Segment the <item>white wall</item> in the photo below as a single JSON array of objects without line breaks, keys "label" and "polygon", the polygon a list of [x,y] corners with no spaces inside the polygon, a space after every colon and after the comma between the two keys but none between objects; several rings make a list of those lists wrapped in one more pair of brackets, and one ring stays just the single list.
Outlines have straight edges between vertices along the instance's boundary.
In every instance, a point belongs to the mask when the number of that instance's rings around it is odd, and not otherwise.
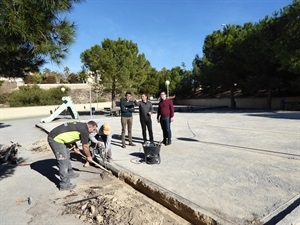
[{"label": "white wall", "polygon": [[[230,98],[220,98],[218,99],[175,99],[175,104],[184,105],[193,105],[197,106],[214,107],[226,106],[229,107],[231,106]],[[267,109],[267,98],[257,98],[251,97],[249,98],[235,98],[237,108],[246,109]],[[300,97],[276,97],[272,98],[272,109],[280,109],[280,103],[281,99],[285,99],[286,102],[300,102]]]},{"label": "white wall", "polygon": [[[60,106],[61,105],[52,105],[50,106],[43,106],[23,107],[2,108],[0,108],[0,120],[14,119],[21,118],[31,117],[44,116],[46,117],[51,115],[50,110],[54,111],[56,108]],[[75,104],[75,109],[78,111],[84,111],[89,112],[89,110],[90,106],[88,102],[87,104]],[[103,110],[103,108],[111,106],[111,102],[100,102],[102,103],[98,103],[98,110]],[[92,107],[96,107],[95,108],[97,112],[97,103],[92,103]]]}]

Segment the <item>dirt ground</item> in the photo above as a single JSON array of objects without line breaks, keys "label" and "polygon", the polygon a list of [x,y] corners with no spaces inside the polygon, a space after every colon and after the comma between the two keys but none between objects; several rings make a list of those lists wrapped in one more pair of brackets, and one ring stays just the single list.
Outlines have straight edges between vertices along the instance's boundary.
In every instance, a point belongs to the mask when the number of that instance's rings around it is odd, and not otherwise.
[{"label": "dirt ground", "polygon": [[[31,217],[29,223],[23,223],[32,225],[39,224],[81,224],[122,225],[183,225],[191,224],[164,207],[140,193],[124,182],[110,173],[104,172],[100,169],[93,166],[89,166],[84,169],[98,175],[91,178],[80,172],[80,177],[76,178],[77,188],[73,191],[59,191],[58,189],[53,193],[44,193],[38,198],[30,199],[16,200],[15,208],[28,205],[27,213]],[[33,142],[33,146],[30,150],[32,154],[39,158],[45,158],[46,155],[50,157],[52,153],[46,141]],[[72,164],[83,165],[83,161],[77,161],[75,157],[72,157]],[[21,160],[18,167],[28,167],[29,164]],[[27,180],[31,180],[30,173],[27,173]],[[29,165],[34,168],[35,161]],[[14,179],[12,176],[8,179]],[[4,222],[3,224],[9,224]]]}]

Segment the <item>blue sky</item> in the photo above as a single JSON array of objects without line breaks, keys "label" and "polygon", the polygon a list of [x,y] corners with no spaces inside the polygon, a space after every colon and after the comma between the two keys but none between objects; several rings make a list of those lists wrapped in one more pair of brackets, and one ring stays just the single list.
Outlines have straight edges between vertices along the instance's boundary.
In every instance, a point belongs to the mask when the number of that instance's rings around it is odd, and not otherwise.
[{"label": "blue sky", "polygon": [[186,65],[186,69],[191,69],[193,60],[196,54],[202,57],[202,48],[205,37],[214,31],[222,28],[221,24],[231,24],[242,25],[247,22],[258,22],[266,16],[270,16],[275,12],[292,3],[292,0],[86,0],[84,3],[76,4],[71,13],[67,14],[67,18],[77,24],[77,36],[74,44],[70,47],[68,58],[59,66],[50,62],[41,69],[48,68],[53,71],[62,72],[65,67],[69,67],[70,71],[76,73],[80,71],[83,64],[80,59],[80,54],[98,43],[99,46],[106,37],[112,40],[123,39],[130,40],[137,44],[140,53],[144,53],[147,60],[149,60],[152,66],[158,70],[164,67],[168,69],[177,66],[181,66],[183,61]]}]

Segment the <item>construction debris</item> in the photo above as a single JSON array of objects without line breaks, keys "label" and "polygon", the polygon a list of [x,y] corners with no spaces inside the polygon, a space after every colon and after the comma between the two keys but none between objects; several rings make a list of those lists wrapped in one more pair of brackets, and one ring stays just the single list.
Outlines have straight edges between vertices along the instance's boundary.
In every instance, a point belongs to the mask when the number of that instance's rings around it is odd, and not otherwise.
[{"label": "construction debris", "polygon": [[86,196],[80,199],[76,198],[72,201],[68,201],[64,203],[65,209],[62,214],[70,214],[82,221],[94,225],[128,224],[137,225],[141,224],[150,225],[156,224],[159,225],[173,225],[188,224],[175,221],[174,217],[167,214],[167,210],[162,208],[148,198],[126,186],[122,181],[117,182],[112,180],[111,183],[99,189],[92,187],[85,190]]},{"label": "construction debris", "polygon": [[11,146],[7,146],[3,147],[0,151],[0,163],[2,164],[6,163],[13,164],[17,164],[18,162],[18,147],[21,147],[21,145],[17,143],[11,142],[12,143]]},{"label": "construction debris", "polygon": [[38,152],[50,151],[51,149],[49,145],[46,140],[38,140],[40,141],[35,141],[37,142],[33,143],[33,149],[32,147],[31,151]]}]

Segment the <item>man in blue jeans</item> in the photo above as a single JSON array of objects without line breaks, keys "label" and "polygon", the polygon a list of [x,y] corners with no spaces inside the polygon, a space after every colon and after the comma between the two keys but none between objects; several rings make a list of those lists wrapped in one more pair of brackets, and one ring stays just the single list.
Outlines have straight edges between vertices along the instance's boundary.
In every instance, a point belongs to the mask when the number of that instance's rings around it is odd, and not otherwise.
[{"label": "man in blue jeans", "polygon": [[167,98],[166,94],[163,90],[160,94],[160,97],[161,99],[158,106],[157,119],[157,120],[161,125],[161,126],[163,133],[163,144],[168,145],[172,144],[171,143],[172,134],[171,133],[171,122],[175,121],[174,120],[174,108],[173,101]]},{"label": "man in blue jeans", "polygon": [[[82,144],[83,150],[89,162],[93,162],[89,149],[89,134],[94,132],[97,127],[96,121],[90,121],[86,123],[80,122],[72,122],[64,123],[55,128],[49,132],[48,137],[48,142],[55,156],[58,163],[60,180],[59,189],[62,190],[70,190],[75,189],[76,185],[70,183],[70,179],[80,176],[74,172],[71,165],[69,147],[68,149],[67,145],[75,144],[75,143],[80,140]],[[75,148],[74,151],[78,154],[80,153],[79,149]]]}]

